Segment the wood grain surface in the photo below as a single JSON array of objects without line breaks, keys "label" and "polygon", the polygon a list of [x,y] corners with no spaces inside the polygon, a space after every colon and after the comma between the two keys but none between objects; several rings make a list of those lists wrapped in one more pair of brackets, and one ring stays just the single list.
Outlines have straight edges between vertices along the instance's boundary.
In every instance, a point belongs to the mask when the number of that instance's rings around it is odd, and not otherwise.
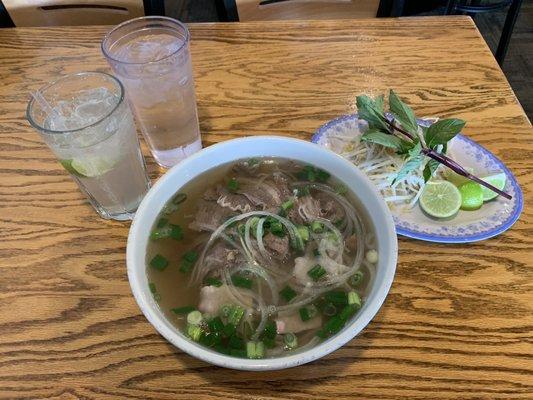
[{"label": "wood grain surface", "polygon": [[[357,338],[329,356],[305,366],[279,372],[251,373],[226,370],[200,362],[169,345],[144,318],[132,297],[126,277],[125,250],[129,224],[102,220],[95,214],[72,181],[24,118],[28,93],[60,75],[78,70],[108,70],[98,43],[109,27],[0,29],[0,399],[273,399],[278,398],[303,399],[520,399],[533,398],[532,357],[532,243],[532,128],[504,77],[471,20],[466,17],[394,19],[192,25],[192,50],[203,145],[245,135],[272,134],[308,138],[323,122],[354,110],[357,93],[377,94],[392,87],[408,100],[419,116],[456,116],[468,121],[465,132],[499,156],[519,179],[526,202],[521,218],[507,233],[483,242],[463,245],[431,244],[401,238],[397,274],[389,296],[377,316]],[[147,155],[150,172],[154,180],[161,172]]]}]

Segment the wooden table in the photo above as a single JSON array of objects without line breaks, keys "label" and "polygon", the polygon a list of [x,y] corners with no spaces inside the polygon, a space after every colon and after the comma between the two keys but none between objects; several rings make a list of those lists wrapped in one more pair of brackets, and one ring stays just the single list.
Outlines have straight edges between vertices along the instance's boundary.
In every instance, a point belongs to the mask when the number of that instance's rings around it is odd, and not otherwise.
[{"label": "wooden table", "polygon": [[[419,116],[455,116],[468,120],[466,132],[493,152],[518,176],[527,204],[514,228],[494,239],[467,245],[438,245],[400,238],[400,255],[395,283],[382,309],[360,336],[326,358],[295,369],[266,373],[250,373],[227,370],[201,363],[171,346],[147,322],[134,301],[126,278],[125,249],[129,224],[99,219],[24,117],[28,93],[64,73],[85,70],[108,70],[98,43],[109,27],[82,27],[0,30],[0,291],[0,397],[7,399],[126,399],[272,399],[276,398],[469,399],[532,398],[532,228],[532,128],[502,73],[469,17],[381,20],[191,25],[192,47],[201,128],[205,145],[239,136],[262,134],[287,135],[307,139],[319,125],[339,115],[355,111],[355,95],[362,93],[378,94],[392,87],[408,100]],[[150,172],[155,179],[160,173],[148,155]]]}]

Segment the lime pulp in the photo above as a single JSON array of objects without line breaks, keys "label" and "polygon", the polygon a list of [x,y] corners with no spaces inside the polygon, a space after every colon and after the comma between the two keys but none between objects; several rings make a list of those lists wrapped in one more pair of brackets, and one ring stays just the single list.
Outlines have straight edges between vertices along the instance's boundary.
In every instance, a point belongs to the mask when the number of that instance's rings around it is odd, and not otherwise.
[{"label": "lime pulp", "polygon": [[[506,182],[506,175],[502,172],[485,177],[480,179],[490,184],[500,190],[504,189]],[[483,196],[483,201],[489,201],[497,197],[498,195],[497,193],[483,186],[482,188]]]},{"label": "lime pulp", "polygon": [[458,186],[459,191],[462,199],[460,209],[470,211],[479,209],[483,204],[483,191],[481,185],[475,182],[471,181]]},{"label": "lime pulp", "polygon": [[112,169],[117,164],[117,160],[106,158],[99,156],[86,156],[88,157],[59,160],[60,162],[65,169],[72,174],[79,177],[95,177],[103,175]]},{"label": "lime pulp", "polygon": [[442,180],[429,181],[425,186],[420,197],[419,202],[422,210],[432,217],[441,218],[447,218],[456,214],[461,206],[461,195],[457,187],[450,182]]}]

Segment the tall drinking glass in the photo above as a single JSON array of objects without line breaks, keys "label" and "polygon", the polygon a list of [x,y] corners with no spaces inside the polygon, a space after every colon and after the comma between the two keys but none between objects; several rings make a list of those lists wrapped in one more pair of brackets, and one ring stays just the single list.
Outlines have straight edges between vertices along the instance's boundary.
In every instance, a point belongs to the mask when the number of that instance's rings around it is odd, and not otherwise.
[{"label": "tall drinking glass", "polygon": [[157,163],[164,167],[170,167],[202,148],[198,122],[191,58],[189,50],[189,32],[184,24],[171,18],[151,16],[138,18],[122,23],[109,32],[102,41],[102,51],[115,74],[126,88],[127,95],[143,134]]},{"label": "tall drinking glass", "polygon": [[37,130],[96,210],[103,218],[121,220],[131,219],[150,185],[131,112],[124,98],[124,90],[122,84],[115,78],[108,74],[92,72],[85,72],[65,76],[54,82],[47,85],[34,94],[27,107],[27,119]]}]

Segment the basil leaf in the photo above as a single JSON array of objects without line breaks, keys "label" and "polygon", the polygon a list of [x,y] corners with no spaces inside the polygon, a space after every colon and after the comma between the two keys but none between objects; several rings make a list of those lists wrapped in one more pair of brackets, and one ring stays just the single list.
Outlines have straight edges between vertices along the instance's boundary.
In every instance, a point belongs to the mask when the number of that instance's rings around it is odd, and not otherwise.
[{"label": "basil leaf", "polygon": [[417,155],[408,157],[406,161],[392,182],[393,184],[398,181],[402,180],[413,171],[419,168],[422,164],[425,158],[424,154],[420,153]]},{"label": "basil leaf", "polygon": [[390,90],[389,99],[389,105],[391,113],[392,113],[397,121],[399,121],[403,128],[412,133],[416,133],[418,129],[418,125],[414,113],[410,107],[403,102],[401,100],[396,94],[393,90]]},{"label": "basil leaf", "polygon": [[436,122],[430,126],[427,130],[425,134],[425,140],[428,147],[433,148],[440,144],[444,145],[461,131],[465,125],[465,121],[458,119],[444,119]]},{"label": "basil leaf", "polygon": [[433,159],[430,159],[427,163],[424,169],[423,173],[424,181],[427,182],[433,175],[435,171],[436,171],[440,164],[439,162]]},{"label": "basil leaf", "polygon": [[365,95],[360,95],[362,96],[357,96],[356,100],[358,111],[358,117],[367,121],[371,129],[377,129],[388,130],[388,126],[384,120],[385,118],[382,111],[378,108],[380,107],[379,100],[377,105],[371,98]]},{"label": "basil leaf", "polygon": [[413,147],[409,149],[408,153],[409,157],[413,158],[421,153],[422,147],[421,143],[419,142],[417,142]]},{"label": "basil leaf", "polygon": [[383,146],[397,150],[400,150],[402,147],[402,141],[399,137],[374,129],[370,129],[364,133],[361,137],[361,141],[374,143],[379,144]]},{"label": "basil leaf", "polygon": [[382,113],[384,113],[384,95],[380,95],[379,97],[378,95],[374,101],[376,109]]}]

